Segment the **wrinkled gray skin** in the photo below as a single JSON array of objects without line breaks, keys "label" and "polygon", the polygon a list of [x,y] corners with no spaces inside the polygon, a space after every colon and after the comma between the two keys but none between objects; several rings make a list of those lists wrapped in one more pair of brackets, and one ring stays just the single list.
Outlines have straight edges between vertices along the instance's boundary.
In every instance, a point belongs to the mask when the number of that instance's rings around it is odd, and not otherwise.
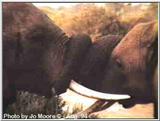
[{"label": "wrinkled gray skin", "polygon": [[79,66],[84,53],[91,44],[91,40],[87,35],[81,34],[76,37],[69,39],[61,29],[57,26],[41,11],[35,7],[31,4],[25,3],[3,3],[2,7],[3,13],[3,109],[5,110],[6,106],[11,103],[15,100],[16,91],[19,90],[32,92],[37,94],[46,96],[47,97],[52,97],[51,88],[54,87],[57,95],[58,94],[65,92],[69,85],[70,81],[73,77],[73,72],[76,72],[76,68]]},{"label": "wrinkled gray skin", "polygon": [[[113,51],[108,65],[109,65],[105,72],[105,77],[102,82],[102,86],[101,91],[103,92],[107,92],[119,94],[128,94],[132,96],[131,100],[127,100],[119,103],[122,103],[124,107],[128,107],[132,106],[137,103],[147,103],[153,101],[154,101],[152,81],[158,58],[158,41],[157,37],[155,37],[151,36],[153,35],[155,31],[152,31],[153,27],[153,24],[148,23],[144,23],[144,24],[137,25],[134,29],[129,32],[129,34],[124,37],[119,44],[115,47]],[[141,40],[136,38],[141,37]],[[137,34],[137,36],[134,35]]]},{"label": "wrinkled gray skin", "polygon": [[119,42],[121,40],[122,36],[118,35],[108,35],[98,38],[98,39],[89,49],[89,50],[85,57],[84,55],[84,60],[81,62],[83,63],[81,67],[78,72],[80,72],[76,75],[75,80],[78,82],[84,85],[89,88],[100,91],[99,90],[101,89],[101,82],[104,76],[105,72],[105,67],[106,69],[108,65],[108,61],[110,57],[111,53],[114,48]]},{"label": "wrinkled gray skin", "polygon": [[[67,47],[64,58],[65,58],[64,63],[65,66],[64,67],[60,76],[60,81],[59,79],[55,85],[55,88],[56,90],[60,90],[68,88],[68,83],[67,81],[64,82],[64,80],[75,79],[76,76],[79,72],[79,68],[83,65],[82,61],[83,63],[84,56],[88,53],[88,49],[90,48],[92,44],[91,39],[88,35],[84,34],[78,34],[80,35],[75,35],[71,36],[69,42],[67,43]],[[65,82],[67,83],[66,85]],[[61,82],[62,80],[63,82]]]}]

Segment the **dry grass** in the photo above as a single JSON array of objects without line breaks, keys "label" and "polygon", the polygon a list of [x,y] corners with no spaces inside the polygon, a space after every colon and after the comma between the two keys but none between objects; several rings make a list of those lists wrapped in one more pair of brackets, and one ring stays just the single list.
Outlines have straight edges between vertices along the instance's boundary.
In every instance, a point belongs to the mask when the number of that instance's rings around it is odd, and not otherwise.
[{"label": "dry grass", "polygon": [[[157,8],[157,4],[154,4],[154,3],[149,6],[141,5],[137,6],[133,6],[124,4],[115,4],[111,3],[113,4],[107,4],[104,6],[97,6],[94,4],[79,4],[73,7],[68,8],[54,9],[47,7],[39,8],[43,11],[52,19],[54,23],[58,25],[61,28],[70,36],[74,34],[80,33],[80,32],[89,34],[92,37],[93,41],[96,40],[97,37],[109,34],[120,34],[124,35],[136,24],[140,22],[143,22],[153,20],[158,18]],[[31,94],[27,92],[19,92],[17,95],[17,100],[14,104],[10,105],[8,109],[8,113],[13,114],[11,113],[21,114],[19,113],[30,114],[38,114],[36,113],[53,114],[59,113],[61,114],[65,117],[71,114],[77,113],[78,112],[84,109],[84,108],[85,107],[78,103],[77,105],[73,106],[72,112],[68,111],[70,107],[64,111],[60,110],[64,105],[64,103],[59,103],[58,99],[53,99],[49,100],[44,97],[39,96],[34,94]],[[132,113],[126,117],[131,117],[131,118],[137,115],[140,117],[150,117],[151,114],[152,116],[152,112],[147,112],[146,111],[152,111],[151,106],[147,108],[136,108],[137,110],[132,110],[134,109],[122,111],[121,114],[118,110],[118,113],[114,112],[105,112],[103,116],[101,112],[101,117],[116,117],[120,118],[121,116],[129,111]],[[96,114],[91,116],[95,118],[99,116],[99,114]],[[145,114],[147,115],[143,115],[143,111],[147,113]],[[90,104],[95,101],[91,101]],[[136,112],[137,114],[134,113]]]},{"label": "dry grass", "polygon": [[93,3],[88,3],[90,4],[78,4],[78,5],[67,8],[64,7],[60,9],[54,9],[47,7],[41,7],[40,9],[46,13],[54,22],[56,24],[60,27],[69,35],[80,33],[80,32],[89,34],[92,38],[94,42],[96,37],[105,35],[110,34],[121,34],[125,35],[134,25],[140,22],[145,22],[156,19],[158,15],[157,10],[157,4],[153,3],[150,5],[146,5],[144,4],[136,6],[131,6],[130,4],[116,3],[109,3],[103,6],[97,6],[97,5]]},{"label": "dry grass", "polygon": [[47,114],[45,115],[49,114],[54,115],[60,113],[58,114],[62,114],[62,112],[60,102],[61,102],[59,98],[58,97],[54,97],[50,99],[47,98],[43,96],[39,96],[35,94],[27,92],[18,92],[16,97],[17,101],[12,104],[8,106],[7,113],[12,114],[18,114],[20,115],[22,113],[27,115],[36,114]]}]

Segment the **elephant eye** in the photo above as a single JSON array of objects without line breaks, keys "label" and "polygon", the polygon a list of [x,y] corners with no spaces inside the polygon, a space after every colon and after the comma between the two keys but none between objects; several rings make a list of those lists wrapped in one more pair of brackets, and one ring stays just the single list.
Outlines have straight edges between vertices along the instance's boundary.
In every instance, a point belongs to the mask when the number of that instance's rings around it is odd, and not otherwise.
[{"label": "elephant eye", "polygon": [[120,60],[118,59],[116,59],[116,63],[117,67],[122,68],[122,64]]}]

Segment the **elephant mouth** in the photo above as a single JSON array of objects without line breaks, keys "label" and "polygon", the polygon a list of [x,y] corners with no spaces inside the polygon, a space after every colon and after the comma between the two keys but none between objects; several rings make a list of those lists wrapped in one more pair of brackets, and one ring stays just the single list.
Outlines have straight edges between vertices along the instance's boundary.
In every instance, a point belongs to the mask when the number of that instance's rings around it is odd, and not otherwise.
[{"label": "elephant mouth", "polygon": [[122,100],[119,101],[119,103],[123,105],[124,108],[128,108],[132,107],[136,104],[145,104],[153,102],[153,97],[149,94],[147,95],[143,93],[139,92],[135,93],[137,94],[133,93],[135,94],[131,93],[129,93],[127,94],[131,96],[131,98],[130,99]]},{"label": "elephant mouth", "polygon": [[104,93],[90,89],[79,84],[75,81],[73,80],[71,80],[69,88],[70,89],[73,91],[74,91],[79,94],[87,97],[101,100],[112,101],[112,100],[116,101],[120,100],[124,100],[128,99],[127,100],[131,98],[131,96],[126,94],[114,94]]}]

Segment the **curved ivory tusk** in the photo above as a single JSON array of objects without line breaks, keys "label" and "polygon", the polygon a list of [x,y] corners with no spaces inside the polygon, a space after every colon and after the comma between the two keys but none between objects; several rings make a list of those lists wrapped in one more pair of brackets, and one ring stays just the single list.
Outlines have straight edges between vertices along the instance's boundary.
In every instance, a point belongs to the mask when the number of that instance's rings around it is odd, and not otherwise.
[{"label": "curved ivory tusk", "polygon": [[72,79],[69,87],[69,88],[78,93],[84,96],[86,96],[92,98],[98,99],[109,100],[120,100],[132,98],[128,95],[124,94],[112,94],[104,93],[92,90],[85,87],[79,84],[73,80]]}]

